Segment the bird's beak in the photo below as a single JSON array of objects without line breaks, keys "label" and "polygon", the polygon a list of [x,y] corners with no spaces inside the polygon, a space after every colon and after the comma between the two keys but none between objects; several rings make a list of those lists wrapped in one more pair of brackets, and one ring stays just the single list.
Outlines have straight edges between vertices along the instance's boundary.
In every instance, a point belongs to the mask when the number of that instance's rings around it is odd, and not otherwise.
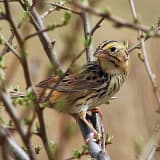
[{"label": "bird's beak", "polygon": [[100,51],[96,51],[94,54],[94,56],[98,58],[98,57],[101,58],[99,57],[103,58],[106,57],[105,51],[103,50],[98,50]]}]

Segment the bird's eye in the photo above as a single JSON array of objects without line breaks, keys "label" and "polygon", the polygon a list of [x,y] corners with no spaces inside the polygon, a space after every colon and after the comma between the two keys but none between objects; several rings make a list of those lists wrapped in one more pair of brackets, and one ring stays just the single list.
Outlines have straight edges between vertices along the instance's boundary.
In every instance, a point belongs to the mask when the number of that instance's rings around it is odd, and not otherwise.
[{"label": "bird's eye", "polygon": [[118,49],[116,47],[112,47],[110,48],[111,52],[114,52]]}]

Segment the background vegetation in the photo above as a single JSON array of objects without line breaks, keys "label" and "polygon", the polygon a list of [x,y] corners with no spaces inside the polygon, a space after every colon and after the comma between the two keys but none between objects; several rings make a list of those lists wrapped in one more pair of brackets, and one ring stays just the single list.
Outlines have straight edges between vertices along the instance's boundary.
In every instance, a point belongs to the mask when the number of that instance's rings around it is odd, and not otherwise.
[{"label": "background vegetation", "polygon": [[[119,97],[114,100],[108,105],[102,105],[103,118],[102,120],[105,132],[114,137],[111,145],[107,145],[107,150],[112,160],[134,160],[138,158],[148,160],[153,159],[158,160],[160,156],[158,148],[159,146],[159,133],[160,117],[159,113],[160,101],[159,85],[160,75],[160,53],[160,49],[159,14],[160,16],[159,8],[160,4],[159,0],[145,1],[134,0],[137,17],[134,13],[134,8],[130,0],[121,0],[117,1],[109,0],[91,0],[86,8],[86,1],[60,1],[36,0],[32,1],[26,0],[0,0],[0,52],[1,56],[0,63],[0,71],[1,89],[0,93],[2,101],[1,105],[0,118],[1,123],[0,126],[1,131],[6,128],[5,134],[0,134],[1,151],[1,155],[0,159],[6,159],[5,140],[11,135],[15,142],[25,150],[31,147],[36,153],[36,159],[46,159],[49,157],[53,159],[64,159],[77,157],[84,148],[83,146],[84,142],[77,123],[69,116],[47,108],[41,111],[35,109],[34,97],[30,93],[22,99],[18,98],[13,100],[14,110],[17,114],[12,115],[12,111],[6,108],[8,101],[6,91],[17,90],[26,93],[26,88],[37,83],[55,72],[55,65],[51,64],[52,59],[49,55],[48,50],[43,48],[43,44],[38,36],[42,33],[47,33],[52,43],[53,51],[56,55],[62,68],[67,69],[74,57],[80,53],[85,46],[91,48],[89,43],[90,39],[85,40],[84,28],[83,27],[84,22],[79,15],[67,10],[47,4],[47,2],[58,3],[59,6],[70,8],[74,11],[88,13],[91,21],[91,28],[103,17],[105,17],[100,24],[101,26],[96,29],[91,39],[94,50],[99,43],[106,39],[113,40],[128,41],[130,48],[139,42],[143,45],[142,49],[134,47],[134,51],[130,52],[131,59],[129,76],[125,84],[115,97]],[[46,32],[42,32],[42,27],[39,31],[35,29],[32,19],[32,9],[36,9],[44,23],[44,29],[49,30]],[[77,65],[82,65],[87,63],[86,56],[84,53],[76,62]],[[30,144],[24,137],[23,130],[29,129],[30,134],[34,134],[30,138]],[[38,32],[34,37],[28,37],[28,35]],[[16,29],[13,29],[12,19],[16,25]],[[82,159],[89,159],[90,156],[82,156]],[[47,128],[46,129],[47,140],[44,132],[43,127]],[[12,41],[12,36],[11,31],[13,31],[15,35]],[[145,42],[145,46],[143,46],[145,37],[149,38]],[[46,152],[50,154],[50,148],[53,156],[47,155]],[[31,75],[27,80],[27,71]],[[43,17],[49,10],[54,10]],[[6,9],[8,4],[10,15]],[[18,115],[18,118],[14,119],[14,115]],[[9,38],[12,42],[6,42]],[[42,122],[44,117],[44,127]],[[30,77],[32,82],[30,83]]]}]

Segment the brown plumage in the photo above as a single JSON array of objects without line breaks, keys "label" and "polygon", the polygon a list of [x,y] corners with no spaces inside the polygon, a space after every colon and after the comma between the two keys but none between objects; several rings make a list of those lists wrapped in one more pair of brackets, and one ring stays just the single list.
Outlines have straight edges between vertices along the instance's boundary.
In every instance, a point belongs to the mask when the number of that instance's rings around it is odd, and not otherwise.
[{"label": "brown plumage", "polygon": [[[95,51],[94,56],[97,57],[97,60],[86,65],[76,72],[68,72],[64,78],[60,82],[53,92],[51,96],[49,97],[48,102],[56,109],[66,113],[78,115],[88,126],[88,123],[85,118],[87,111],[92,109],[99,105],[103,104],[109,99],[118,91],[125,80],[128,72],[128,66],[129,56],[127,50],[120,42],[114,41],[105,41],[99,45]],[[60,78],[53,76],[48,79],[39,83],[35,86],[42,89],[46,87],[45,95],[48,95],[49,92]],[[63,103],[63,107],[61,107],[62,101]]]}]

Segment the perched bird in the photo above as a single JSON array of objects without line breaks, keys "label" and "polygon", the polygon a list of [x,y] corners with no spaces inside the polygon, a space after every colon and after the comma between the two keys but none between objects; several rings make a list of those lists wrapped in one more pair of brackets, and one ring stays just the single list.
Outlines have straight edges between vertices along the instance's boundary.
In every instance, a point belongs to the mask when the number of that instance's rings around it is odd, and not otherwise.
[{"label": "perched bird", "polygon": [[72,115],[76,115],[86,123],[89,127],[89,128],[93,129],[93,132],[96,132],[86,118],[87,111],[91,110],[100,105],[104,103],[112,97],[120,88],[124,82],[128,73],[129,63],[129,57],[128,52],[124,45],[117,41],[110,41],[106,40],[99,45],[95,51],[94,56],[97,57],[97,60],[91,62],[84,66],[79,70],[75,72],[67,72],[63,79],[60,80],[61,77],[53,76],[48,79],[43,81],[36,85],[36,87],[39,87],[41,91],[45,87],[45,91],[44,97],[47,96],[50,91],[59,80],[59,84],[57,85],[48,99],[48,103],[56,109],[61,111]]}]

